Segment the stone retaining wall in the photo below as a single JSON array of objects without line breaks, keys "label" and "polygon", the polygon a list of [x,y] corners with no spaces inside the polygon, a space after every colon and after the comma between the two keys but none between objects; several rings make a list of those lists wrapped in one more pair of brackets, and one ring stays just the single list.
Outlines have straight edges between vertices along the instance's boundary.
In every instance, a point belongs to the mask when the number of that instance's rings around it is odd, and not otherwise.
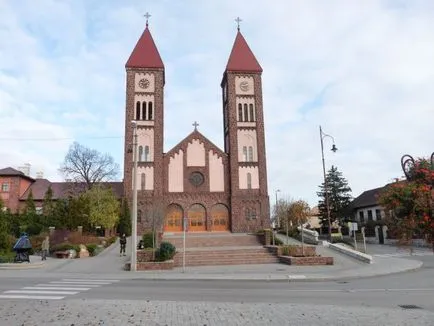
[{"label": "stone retaining wall", "polygon": [[279,256],[279,259],[281,263],[283,263],[291,265],[333,265],[334,263],[333,257],[324,257],[320,256],[310,257],[299,257],[283,256]]}]

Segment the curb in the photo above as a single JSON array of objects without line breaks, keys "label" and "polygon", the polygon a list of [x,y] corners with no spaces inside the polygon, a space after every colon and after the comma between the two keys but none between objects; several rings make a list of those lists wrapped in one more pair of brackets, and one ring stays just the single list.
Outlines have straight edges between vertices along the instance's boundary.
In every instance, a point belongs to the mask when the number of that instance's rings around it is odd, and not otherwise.
[{"label": "curb", "polygon": [[256,281],[279,282],[327,282],[348,280],[365,279],[409,272],[413,272],[418,270],[423,266],[423,262],[419,261],[418,262],[417,266],[406,269],[397,270],[384,273],[375,273],[364,275],[330,276],[314,276],[295,274],[280,275],[277,277],[272,278],[269,274],[251,278],[230,274],[215,275],[211,277],[204,275],[202,278],[200,273],[188,273],[183,274],[179,273],[181,275],[185,275],[188,277],[180,277],[176,274],[175,276],[158,274],[161,275],[157,277],[149,272],[143,271],[131,272],[136,276],[130,279],[139,279],[157,281],[220,281],[239,281],[252,282]]},{"label": "curb", "polygon": [[45,262],[39,262],[37,263],[10,263],[0,264],[0,270],[20,270],[35,269],[43,267],[45,264]]}]

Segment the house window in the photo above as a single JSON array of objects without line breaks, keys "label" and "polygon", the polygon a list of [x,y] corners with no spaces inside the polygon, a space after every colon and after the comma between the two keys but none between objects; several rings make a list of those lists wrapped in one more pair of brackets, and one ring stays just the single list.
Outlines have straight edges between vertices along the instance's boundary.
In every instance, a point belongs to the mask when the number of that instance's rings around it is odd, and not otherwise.
[{"label": "house window", "polygon": [[247,173],[247,189],[252,189],[251,174],[252,173]]},{"label": "house window", "polygon": [[254,116],[254,111],[253,104],[249,104],[250,116],[250,122],[254,122],[255,121]]},{"label": "house window", "polygon": [[142,161],[143,155],[143,147],[141,146],[139,146],[139,150],[138,159],[139,162]]},{"label": "house window", "polygon": [[376,215],[376,219],[377,221],[381,220],[381,210],[380,209],[376,209],[375,211]]},{"label": "house window", "polygon": [[36,207],[35,210],[37,215],[42,215],[43,211],[43,208],[41,207]]},{"label": "house window", "polygon": [[139,209],[137,212],[137,222],[140,223],[141,223],[142,219],[142,211]]},{"label": "house window", "polygon": [[145,146],[144,157],[144,161],[146,162],[150,161],[150,150],[149,146]]},{"label": "house window", "polygon": [[138,120],[140,120],[140,103],[139,100],[136,104],[136,115],[135,119]]},{"label": "house window", "polygon": [[141,176],[141,190],[145,190],[146,188],[146,177],[145,173],[142,173]]},{"label": "house window", "polygon": [[248,151],[248,161],[252,162],[253,160],[253,147],[251,146],[249,146]]},{"label": "house window", "polygon": [[247,160],[247,147],[245,146],[243,146],[243,161],[246,162]]},{"label": "house window", "polygon": [[9,183],[3,183],[1,188],[2,192],[9,192]]},{"label": "house window", "polygon": [[368,215],[368,221],[373,221],[373,217],[372,210],[369,210],[367,211]]},{"label": "house window", "polygon": [[363,211],[359,211],[359,221],[362,223],[364,223],[364,212]]},{"label": "house window", "polygon": [[243,121],[243,111],[242,104],[238,104],[238,121],[241,121],[239,122]]},{"label": "house window", "polygon": [[153,120],[153,103],[151,102],[149,102],[148,107],[148,119],[146,120]]}]

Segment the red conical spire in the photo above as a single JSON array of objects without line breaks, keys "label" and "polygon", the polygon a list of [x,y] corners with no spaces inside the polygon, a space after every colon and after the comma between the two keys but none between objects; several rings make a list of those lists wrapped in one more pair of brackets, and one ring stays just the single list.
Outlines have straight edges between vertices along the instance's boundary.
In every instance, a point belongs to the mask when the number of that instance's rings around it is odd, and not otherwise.
[{"label": "red conical spire", "polygon": [[250,48],[249,47],[245,39],[241,33],[238,27],[238,32],[236,37],[234,43],[227,65],[226,70],[229,71],[234,71],[257,72],[262,72],[262,69]]},{"label": "red conical spire", "polygon": [[153,39],[148,27],[148,24],[146,24],[146,28],[138,41],[127,62],[125,66],[127,68],[163,68],[164,70],[164,65]]}]

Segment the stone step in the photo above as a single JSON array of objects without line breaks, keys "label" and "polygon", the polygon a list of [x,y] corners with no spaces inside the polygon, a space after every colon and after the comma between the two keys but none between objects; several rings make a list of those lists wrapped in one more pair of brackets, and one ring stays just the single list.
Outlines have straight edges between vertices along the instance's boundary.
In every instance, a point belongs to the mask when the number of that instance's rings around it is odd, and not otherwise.
[{"label": "stone step", "polygon": [[[240,249],[238,248],[230,250],[223,248],[211,248],[214,250],[194,250],[185,252],[185,262],[186,266],[224,265],[260,264],[269,263],[278,263],[279,259],[266,248]],[[179,252],[174,256],[175,266],[182,266],[183,258],[183,252]]]},{"label": "stone step", "polygon": [[[229,234],[217,235],[209,234],[201,235],[187,234],[186,237],[185,244],[186,248],[216,247],[233,246],[255,246],[262,245],[256,235],[235,235]],[[183,235],[164,235],[163,240],[171,243],[177,248],[182,248],[184,244]]]}]

